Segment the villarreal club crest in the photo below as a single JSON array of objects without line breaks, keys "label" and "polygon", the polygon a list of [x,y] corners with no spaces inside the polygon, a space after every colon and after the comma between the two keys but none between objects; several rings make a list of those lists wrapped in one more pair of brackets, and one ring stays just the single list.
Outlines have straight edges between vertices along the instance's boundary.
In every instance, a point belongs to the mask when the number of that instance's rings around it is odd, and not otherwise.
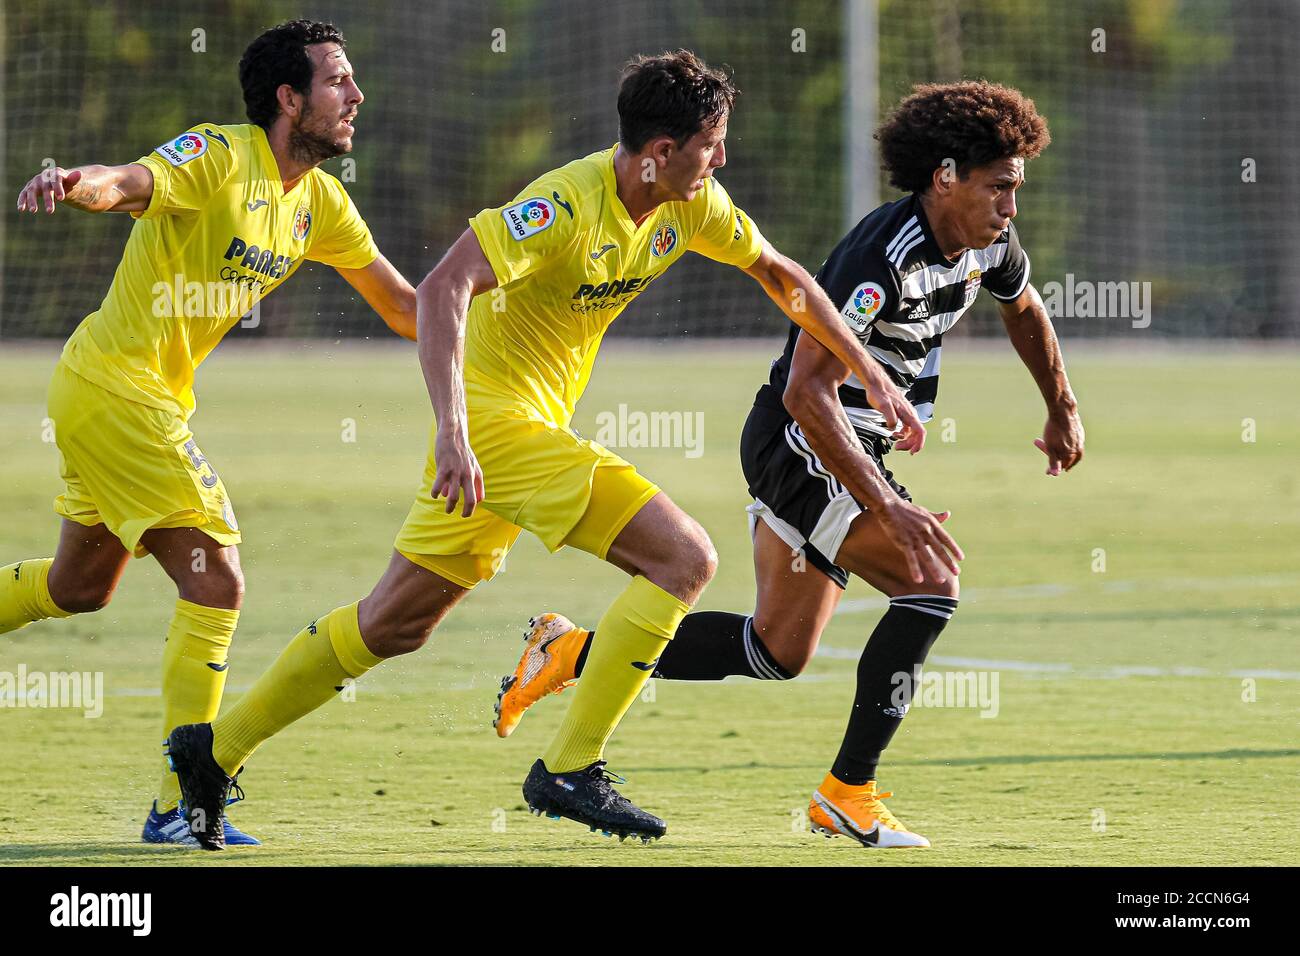
[{"label": "villarreal club crest", "polygon": [[305,240],[310,231],[312,223],[312,218],[310,210],[304,205],[300,205],[297,210],[295,215],[293,227],[293,236],[296,241],[300,241]]},{"label": "villarreal club crest", "polygon": [[657,258],[665,257],[673,251],[678,243],[678,239],[675,227],[671,224],[662,224],[657,229],[651,241],[651,247],[652,255]]}]

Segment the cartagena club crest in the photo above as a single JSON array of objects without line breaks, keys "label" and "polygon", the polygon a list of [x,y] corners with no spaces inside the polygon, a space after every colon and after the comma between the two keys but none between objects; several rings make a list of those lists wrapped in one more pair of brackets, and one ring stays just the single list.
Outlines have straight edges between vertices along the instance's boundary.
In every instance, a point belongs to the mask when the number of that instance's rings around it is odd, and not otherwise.
[{"label": "cartagena club crest", "polygon": [[312,217],[309,209],[304,205],[300,205],[297,210],[295,215],[293,229],[293,236],[295,240],[300,241],[304,240],[307,236],[310,230],[312,222]]},{"label": "cartagena club crest", "polygon": [[654,257],[661,258],[667,255],[675,249],[678,241],[676,230],[672,224],[665,224],[658,227],[652,240],[651,250]]}]

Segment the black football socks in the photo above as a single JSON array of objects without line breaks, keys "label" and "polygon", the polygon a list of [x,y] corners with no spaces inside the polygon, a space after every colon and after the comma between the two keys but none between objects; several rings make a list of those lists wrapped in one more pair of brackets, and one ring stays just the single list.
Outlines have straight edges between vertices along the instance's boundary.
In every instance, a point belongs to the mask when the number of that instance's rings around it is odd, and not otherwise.
[{"label": "black football socks", "polygon": [[[874,630],[859,660],[855,697],[844,739],[831,771],[836,778],[849,785],[861,785],[875,778],[880,756],[889,743],[910,706],[922,664],[957,607],[958,599],[939,595],[909,595],[891,599],[889,609]],[[663,652],[652,676],[669,680],[717,681],[732,675],[771,680],[789,680],[792,675],[773,658],[754,629],[752,617],[718,610],[687,614]],[[575,674],[581,675],[594,632],[578,657]]]},{"label": "black football socks", "polygon": [[932,595],[909,595],[891,599],[890,607],[873,632],[859,661],[855,699],[842,745],[831,770],[832,775],[845,784],[862,785],[875,778],[878,761],[904,717],[910,705],[921,666],[958,604],[957,598]]},{"label": "black football socks", "polygon": [[[732,675],[768,680],[786,680],[793,676],[774,659],[753,627],[752,617],[722,611],[705,611],[690,613],[684,618],[661,655],[652,677],[669,680],[716,681]],[[576,662],[576,675],[581,675],[594,633],[588,639]]]}]

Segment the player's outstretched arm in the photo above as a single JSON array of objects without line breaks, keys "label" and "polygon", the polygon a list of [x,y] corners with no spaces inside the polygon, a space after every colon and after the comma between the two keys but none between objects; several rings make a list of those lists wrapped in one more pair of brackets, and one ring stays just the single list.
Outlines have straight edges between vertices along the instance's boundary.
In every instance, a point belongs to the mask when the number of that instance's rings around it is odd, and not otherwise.
[{"label": "player's outstretched arm", "polygon": [[839,401],[837,390],[849,374],[845,365],[811,336],[799,336],[784,397],[786,408],[794,417],[819,460],[878,520],[906,557],[910,576],[918,584],[924,581],[923,569],[940,581],[959,572],[957,562],[965,557],[953,538],[941,526],[949,513],[934,514],[901,498],[886,481],[873,460],[865,453]]},{"label": "player's outstretched arm", "polygon": [[451,513],[463,494],[462,516],[469,517],[485,494],[482,472],[469,444],[463,371],[466,321],[472,297],[497,286],[497,278],[472,229],[467,229],[417,288],[417,337],[420,362],[437,421],[434,453],[437,469],[432,488],[433,498],[447,497],[446,513]]},{"label": "player's outstretched arm", "polygon": [[758,281],[789,318],[819,342],[855,374],[862,383],[871,403],[884,417],[889,428],[894,429],[900,420],[904,426],[896,447],[914,454],[923,447],[925,431],[915,411],[878,362],[871,357],[847,327],[827,295],[803,267],[776,250],[766,240],[757,260],[744,271]]},{"label": "player's outstretched arm", "polygon": [[58,203],[62,203],[87,212],[139,212],[148,208],[153,192],[153,173],[144,165],[134,163],[121,166],[90,165],[66,170],[61,167],[46,168],[27,182],[18,195],[17,210],[23,212],[53,214]]},{"label": "player's outstretched arm", "polygon": [[417,340],[417,319],[416,292],[405,278],[384,256],[381,255],[366,267],[359,269],[337,269],[340,275],[361,294],[364,299],[394,332],[402,337],[413,341]]},{"label": "player's outstretched arm", "polygon": [[1042,436],[1033,443],[1048,456],[1047,475],[1055,476],[1071,469],[1082,459],[1084,451],[1084,432],[1078,412],[1077,403],[1068,381],[1060,348],[1049,316],[1039,294],[1032,284],[1028,284],[1017,300],[999,301],[1001,316],[1009,336],[1020,357],[1032,375],[1047,405],[1048,415]]}]

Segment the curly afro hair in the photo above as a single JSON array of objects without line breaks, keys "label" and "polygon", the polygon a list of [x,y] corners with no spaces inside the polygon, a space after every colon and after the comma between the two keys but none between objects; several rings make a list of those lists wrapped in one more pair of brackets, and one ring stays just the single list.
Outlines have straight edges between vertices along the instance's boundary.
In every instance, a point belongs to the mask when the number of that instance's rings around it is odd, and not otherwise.
[{"label": "curly afro hair", "polygon": [[305,96],[310,92],[313,74],[313,65],[306,51],[306,46],[329,42],[336,43],[341,47],[345,45],[343,35],[333,24],[300,19],[279,24],[260,35],[246,49],[239,63],[239,75],[248,118],[257,125],[267,130],[280,112],[277,93],[280,86],[286,84]]},{"label": "curly afro hair", "polygon": [[877,131],[874,137],[879,141],[882,164],[894,186],[906,192],[922,193],[931,187],[933,172],[948,159],[955,161],[958,174],[965,180],[971,168],[1011,157],[1034,159],[1051,141],[1045,120],[1037,113],[1034,103],[1017,90],[980,80],[938,84],[918,84]]}]

